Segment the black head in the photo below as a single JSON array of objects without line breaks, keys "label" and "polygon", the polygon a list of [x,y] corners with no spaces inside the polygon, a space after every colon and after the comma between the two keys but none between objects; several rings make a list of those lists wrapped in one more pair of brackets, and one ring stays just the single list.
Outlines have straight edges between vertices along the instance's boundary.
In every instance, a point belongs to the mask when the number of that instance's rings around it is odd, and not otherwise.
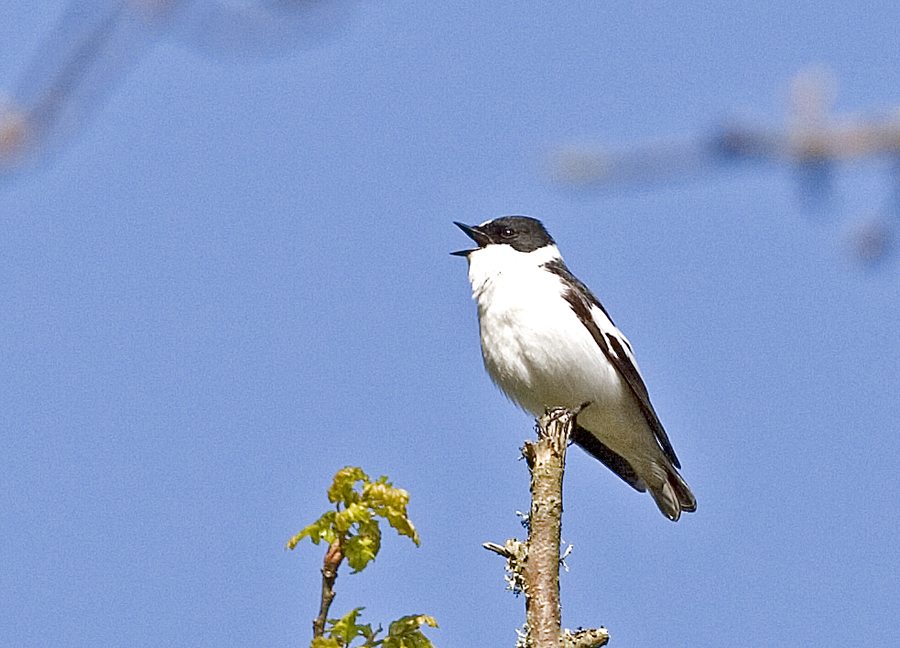
[{"label": "black head", "polygon": [[[539,220],[524,216],[505,216],[487,222],[478,226],[468,226],[458,222],[454,223],[479,245],[479,249],[495,244],[505,244],[520,252],[528,253],[555,243]],[[451,253],[458,256],[465,256],[477,250],[464,250]]]}]

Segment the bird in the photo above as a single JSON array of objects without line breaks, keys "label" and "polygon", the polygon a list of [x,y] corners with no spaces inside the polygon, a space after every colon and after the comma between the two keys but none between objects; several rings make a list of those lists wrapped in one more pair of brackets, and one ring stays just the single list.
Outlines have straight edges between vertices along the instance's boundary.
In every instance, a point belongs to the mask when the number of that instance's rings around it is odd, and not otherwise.
[{"label": "bird", "polygon": [[477,305],[483,361],[489,376],[508,398],[536,418],[553,408],[575,409],[587,404],[577,415],[571,439],[639,492],[649,491],[663,515],[676,522],[682,513],[696,511],[696,498],[678,470],[682,467],[653,406],[630,344],[597,298],[566,266],[556,244],[540,221],[526,215],[502,216],[475,226],[454,222],[478,247],[451,253],[468,259],[468,276]]}]

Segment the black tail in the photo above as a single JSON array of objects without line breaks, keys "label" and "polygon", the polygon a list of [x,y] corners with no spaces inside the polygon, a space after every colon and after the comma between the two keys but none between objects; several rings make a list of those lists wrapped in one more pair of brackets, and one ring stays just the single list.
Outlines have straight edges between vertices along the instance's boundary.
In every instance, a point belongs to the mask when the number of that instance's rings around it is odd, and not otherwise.
[{"label": "black tail", "polygon": [[666,464],[657,468],[665,473],[660,475],[657,483],[648,485],[647,481],[640,477],[628,461],[605,445],[590,432],[580,426],[576,426],[572,436],[572,440],[605,465],[614,473],[639,492],[644,492],[649,489],[660,511],[670,520],[677,521],[682,512],[692,512],[696,510],[696,500],[688,485],[673,466],[665,459]]},{"label": "black tail", "polygon": [[695,512],[697,507],[696,499],[685,481],[672,466],[666,466],[667,479],[657,486],[651,486],[650,491],[660,510],[666,517],[673,521],[677,521],[682,512]]}]

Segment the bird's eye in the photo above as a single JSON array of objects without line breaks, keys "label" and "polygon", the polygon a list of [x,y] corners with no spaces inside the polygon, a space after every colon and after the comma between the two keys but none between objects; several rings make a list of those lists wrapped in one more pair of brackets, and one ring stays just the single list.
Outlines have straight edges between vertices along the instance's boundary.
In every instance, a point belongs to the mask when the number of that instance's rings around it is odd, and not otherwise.
[{"label": "bird's eye", "polygon": [[512,229],[510,228],[505,228],[502,233],[505,238],[512,238],[514,233]]}]

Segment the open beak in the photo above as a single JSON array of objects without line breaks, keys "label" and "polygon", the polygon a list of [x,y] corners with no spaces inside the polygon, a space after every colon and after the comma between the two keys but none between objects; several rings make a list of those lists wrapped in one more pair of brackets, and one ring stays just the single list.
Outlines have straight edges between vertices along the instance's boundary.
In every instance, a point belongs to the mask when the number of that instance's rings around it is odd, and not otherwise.
[{"label": "open beak", "polygon": [[464,232],[474,241],[478,244],[479,247],[475,249],[455,251],[450,254],[460,256],[467,256],[478,249],[480,249],[491,243],[491,239],[476,226],[476,227],[469,226],[459,222],[454,222],[454,224],[460,228]]}]

